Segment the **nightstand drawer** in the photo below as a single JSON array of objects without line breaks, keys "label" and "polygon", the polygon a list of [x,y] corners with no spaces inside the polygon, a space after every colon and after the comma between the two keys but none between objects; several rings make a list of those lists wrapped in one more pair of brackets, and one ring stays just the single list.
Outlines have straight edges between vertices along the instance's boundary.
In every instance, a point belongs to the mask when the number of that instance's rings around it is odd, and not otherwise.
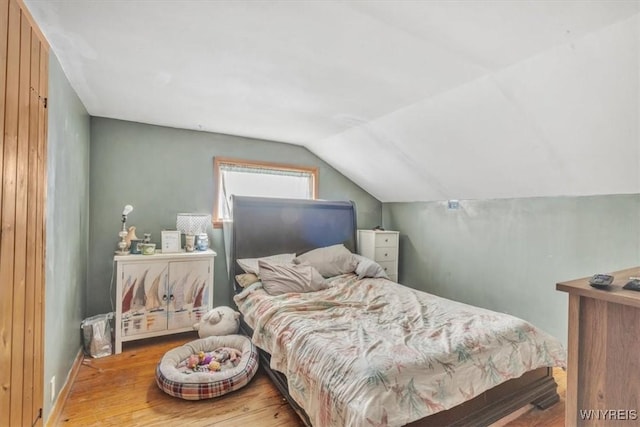
[{"label": "nightstand drawer", "polygon": [[397,258],[397,249],[393,247],[379,247],[381,248],[376,247],[374,251],[374,261],[378,262],[385,261],[395,261]]},{"label": "nightstand drawer", "polygon": [[398,243],[398,233],[375,233],[375,247],[396,247]]},{"label": "nightstand drawer", "polygon": [[387,230],[386,231],[374,230],[358,230],[357,238],[357,243],[358,253],[376,262],[382,267],[389,277],[393,282],[398,282],[399,236],[399,232]]},{"label": "nightstand drawer", "polygon": [[377,263],[384,269],[384,270],[391,279],[391,275],[397,275],[397,265],[396,261],[381,261]]}]

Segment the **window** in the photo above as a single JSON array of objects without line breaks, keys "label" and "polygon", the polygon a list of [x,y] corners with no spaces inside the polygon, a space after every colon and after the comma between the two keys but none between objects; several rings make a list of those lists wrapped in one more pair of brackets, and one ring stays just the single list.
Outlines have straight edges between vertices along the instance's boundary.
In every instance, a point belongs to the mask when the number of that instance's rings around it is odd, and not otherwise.
[{"label": "window", "polygon": [[318,169],[314,167],[307,167],[242,160],[215,157],[214,162],[214,171],[217,190],[214,209],[215,225],[220,226],[222,220],[231,218],[231,195],[291,198],[315,199],[317,194],[318,176]]}]

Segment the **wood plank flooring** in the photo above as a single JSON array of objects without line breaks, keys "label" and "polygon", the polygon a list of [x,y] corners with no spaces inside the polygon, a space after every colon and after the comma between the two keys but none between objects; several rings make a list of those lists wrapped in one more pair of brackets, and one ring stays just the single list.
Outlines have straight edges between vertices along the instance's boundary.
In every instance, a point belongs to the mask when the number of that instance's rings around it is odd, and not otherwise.
[{"label": "wood plank flooring", "polygon": [[[193,333],[125,343],[122,354],[96,359],[86,358],[71,389],[68,400],[61,411],[58,420],[50,420],[49,425],[60,426],[182,426],[253,427],[302,427],[301,422],[261,369],[247,386],[237,391],[218,398],[200,401],[187,401],[167,395],[158,388],[155,382],[155,368],[158,361],[166,351],[198,337]],[[564,394],[566,377],[562,369],[553,372],[559,384],[561,401],[546,411],[532,410],[514,420],[502,425],[513,427],[544,426],[560,427],[564,425]]]}]

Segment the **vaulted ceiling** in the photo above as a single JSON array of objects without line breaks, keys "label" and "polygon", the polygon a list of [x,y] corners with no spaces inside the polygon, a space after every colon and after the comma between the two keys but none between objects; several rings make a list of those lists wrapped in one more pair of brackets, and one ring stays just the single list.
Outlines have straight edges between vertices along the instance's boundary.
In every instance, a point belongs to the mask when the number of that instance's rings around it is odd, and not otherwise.
[{"label": "vaulted ceiling", "polygon": [[28,7],[45,34],[71,83],[91,115],[174,127],[254,137],[305,146],[383,202],[629,193],[640,193],[640,1],[559,1],[238,1],[142,0],[59,1],[25,0]]}]

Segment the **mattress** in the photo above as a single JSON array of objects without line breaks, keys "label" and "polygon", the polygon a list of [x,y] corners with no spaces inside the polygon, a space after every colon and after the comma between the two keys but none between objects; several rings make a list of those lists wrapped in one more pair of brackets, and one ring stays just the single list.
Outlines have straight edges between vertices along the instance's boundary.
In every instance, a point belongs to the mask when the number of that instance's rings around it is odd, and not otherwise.
[{"label": "mattress", "polygon": [[399,426],[455,406],[499,384],[536,368],[548,366],[566,367],[566,353],[558,340],[522,319],[453,301],[415,290],[384,279],[358,279],[352,273],[331,278],[330,288],[320,291],[269,296],[258,281],[235,296],[235,300],[247,323],[254,331],[253,342],[271,355],[271,367],[287,375],[290,395],[308,414],[314,426],[359,426],[380,425]]}]

